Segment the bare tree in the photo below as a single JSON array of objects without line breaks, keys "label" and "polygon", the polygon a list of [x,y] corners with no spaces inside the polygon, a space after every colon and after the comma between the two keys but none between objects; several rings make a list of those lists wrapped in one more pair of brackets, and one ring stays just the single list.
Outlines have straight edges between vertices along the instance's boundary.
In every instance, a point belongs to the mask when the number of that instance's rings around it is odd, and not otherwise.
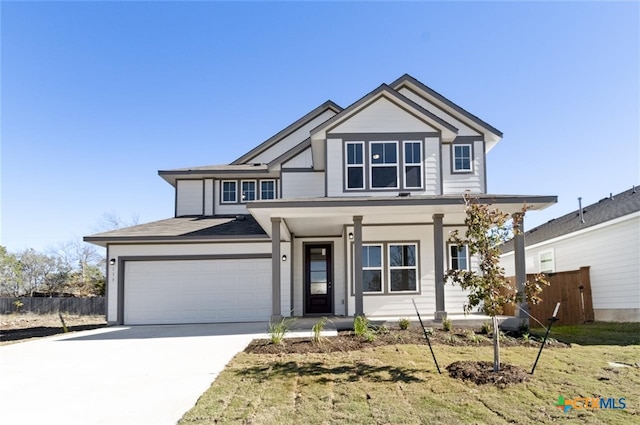
[{"label": "bare tree", "polygon": [[138,224],[139,220],[139,215],[136,213],[132,214],[129,219],[122,219],[115,211],[103,213],[102,215],[96,224],[93,228],[93,231],[97,233],[115,230],[126,227],[134,226]]}]

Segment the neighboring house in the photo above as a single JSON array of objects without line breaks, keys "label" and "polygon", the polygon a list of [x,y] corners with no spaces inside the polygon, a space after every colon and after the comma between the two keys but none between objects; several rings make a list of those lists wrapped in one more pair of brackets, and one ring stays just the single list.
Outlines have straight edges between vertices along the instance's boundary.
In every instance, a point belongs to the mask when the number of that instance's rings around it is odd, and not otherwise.
[{"label": "neighboring house", "polygon": [[106,247],[108,260],[107,319],[109,323],[130,324],[261,321],[280,316],[331,315],[405,316],[414,314],[413,298],[423,313],[432,313],[438,318],[452,312],[462,312],[466,296],[460,288],[444,284],[444,271],[451,266],[473,267],[464,247],[450,246],[446,241],[450,230],[463,228],[464,214],[463,193],[469,193],[510,213],[520,212],[524,203],[537,210],[556,202],[556,196],[487,195],[486,154],[501,140],[501,132],[406,74],[389,85],[383,84],[345,109],[329,100],[230,164],[158,171],[160,176],[175,188],[175,217],[164,220],[85,237],[87,241]]},{"label": "neighboring house", "polygon": [[[526,248],[526,269],[528,273],[553,273],[578,269],[584,266],[590,266],[590,279],[595,321],[640,321],[640,192],[635,187],[616,195],[605,198],[596,203],[552,220],[525,233],[524,237]],[[513,243],[507,243],[503,249],[502,264],[508,275],[516,274],[513,265]]]}]

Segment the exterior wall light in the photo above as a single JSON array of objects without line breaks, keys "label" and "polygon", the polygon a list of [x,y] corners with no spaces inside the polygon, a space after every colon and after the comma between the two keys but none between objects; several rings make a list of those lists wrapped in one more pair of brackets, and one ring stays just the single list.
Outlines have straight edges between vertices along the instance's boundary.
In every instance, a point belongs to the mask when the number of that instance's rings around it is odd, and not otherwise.
[{"label": "exterior wall light", "polygon": [[115,258],[111,258],[109,261],[109,263],[111,266],[115,265],[116,261]]},{"label": "exterior wall light", "polygon": [[348,235],[349,239],[352,240],[354,239],[354,235],[351,231]]},{"label": "exterior wall light", "polygon": [[282,260],[283,262],[287,260],[287,258],[286,254],[284,255],[282,255]]}]

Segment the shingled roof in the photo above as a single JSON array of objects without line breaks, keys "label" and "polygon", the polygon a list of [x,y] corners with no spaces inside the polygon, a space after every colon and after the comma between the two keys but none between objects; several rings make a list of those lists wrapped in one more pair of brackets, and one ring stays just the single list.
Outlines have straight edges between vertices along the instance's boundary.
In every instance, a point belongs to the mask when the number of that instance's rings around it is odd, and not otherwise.
[{"label": "shingled roof", "polygon": [[[598,202],[582,208],[584,223],[580,220],[580,211],[576,210],[561,217],[553,219],[541,225],[530,230],[525,233],[525,246],[529,246],[558,237],[591,227],[640,211],[640,189],[633,186],[631,189],[602,199]],[[513,239],[506,242],[503,246],[502,252],[507,253],[513,251]]]}]

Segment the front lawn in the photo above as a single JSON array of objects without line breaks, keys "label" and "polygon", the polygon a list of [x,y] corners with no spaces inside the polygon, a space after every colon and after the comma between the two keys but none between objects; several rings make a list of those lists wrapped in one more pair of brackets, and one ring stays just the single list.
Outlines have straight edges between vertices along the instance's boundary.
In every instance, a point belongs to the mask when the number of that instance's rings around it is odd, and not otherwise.
[{"label": "front lawn", "polygon": [[[636,345],[599,346],[595,345],[545,349],[535,372],[526,383],[508,385],[504,390],[492,385],[481,386],[451,378],[444,367],[458,360],[492,360],[492,348],[487,346],[456,346],[436,344],[434,349],[443,374],[439,375],[426,345],[393,344],[345,352],[294,354],[263,354],[241,353],[234,358],[192,410],[186,413],[179,424],[228,424],[235,423],[258,424],[459,424],[532,424],[558,421],[587,424],[640,424],[640,369],[633,367],[612,367],[609,362],[633,364],[640,361],[640,348]],[[626,409],[572,410],[566,413],[554,406],[559,396],[569,399],[583,397],[626,398]],[[530,371],[538,349],[532,346],[515,346],[502,349],[502,361]]]}]

